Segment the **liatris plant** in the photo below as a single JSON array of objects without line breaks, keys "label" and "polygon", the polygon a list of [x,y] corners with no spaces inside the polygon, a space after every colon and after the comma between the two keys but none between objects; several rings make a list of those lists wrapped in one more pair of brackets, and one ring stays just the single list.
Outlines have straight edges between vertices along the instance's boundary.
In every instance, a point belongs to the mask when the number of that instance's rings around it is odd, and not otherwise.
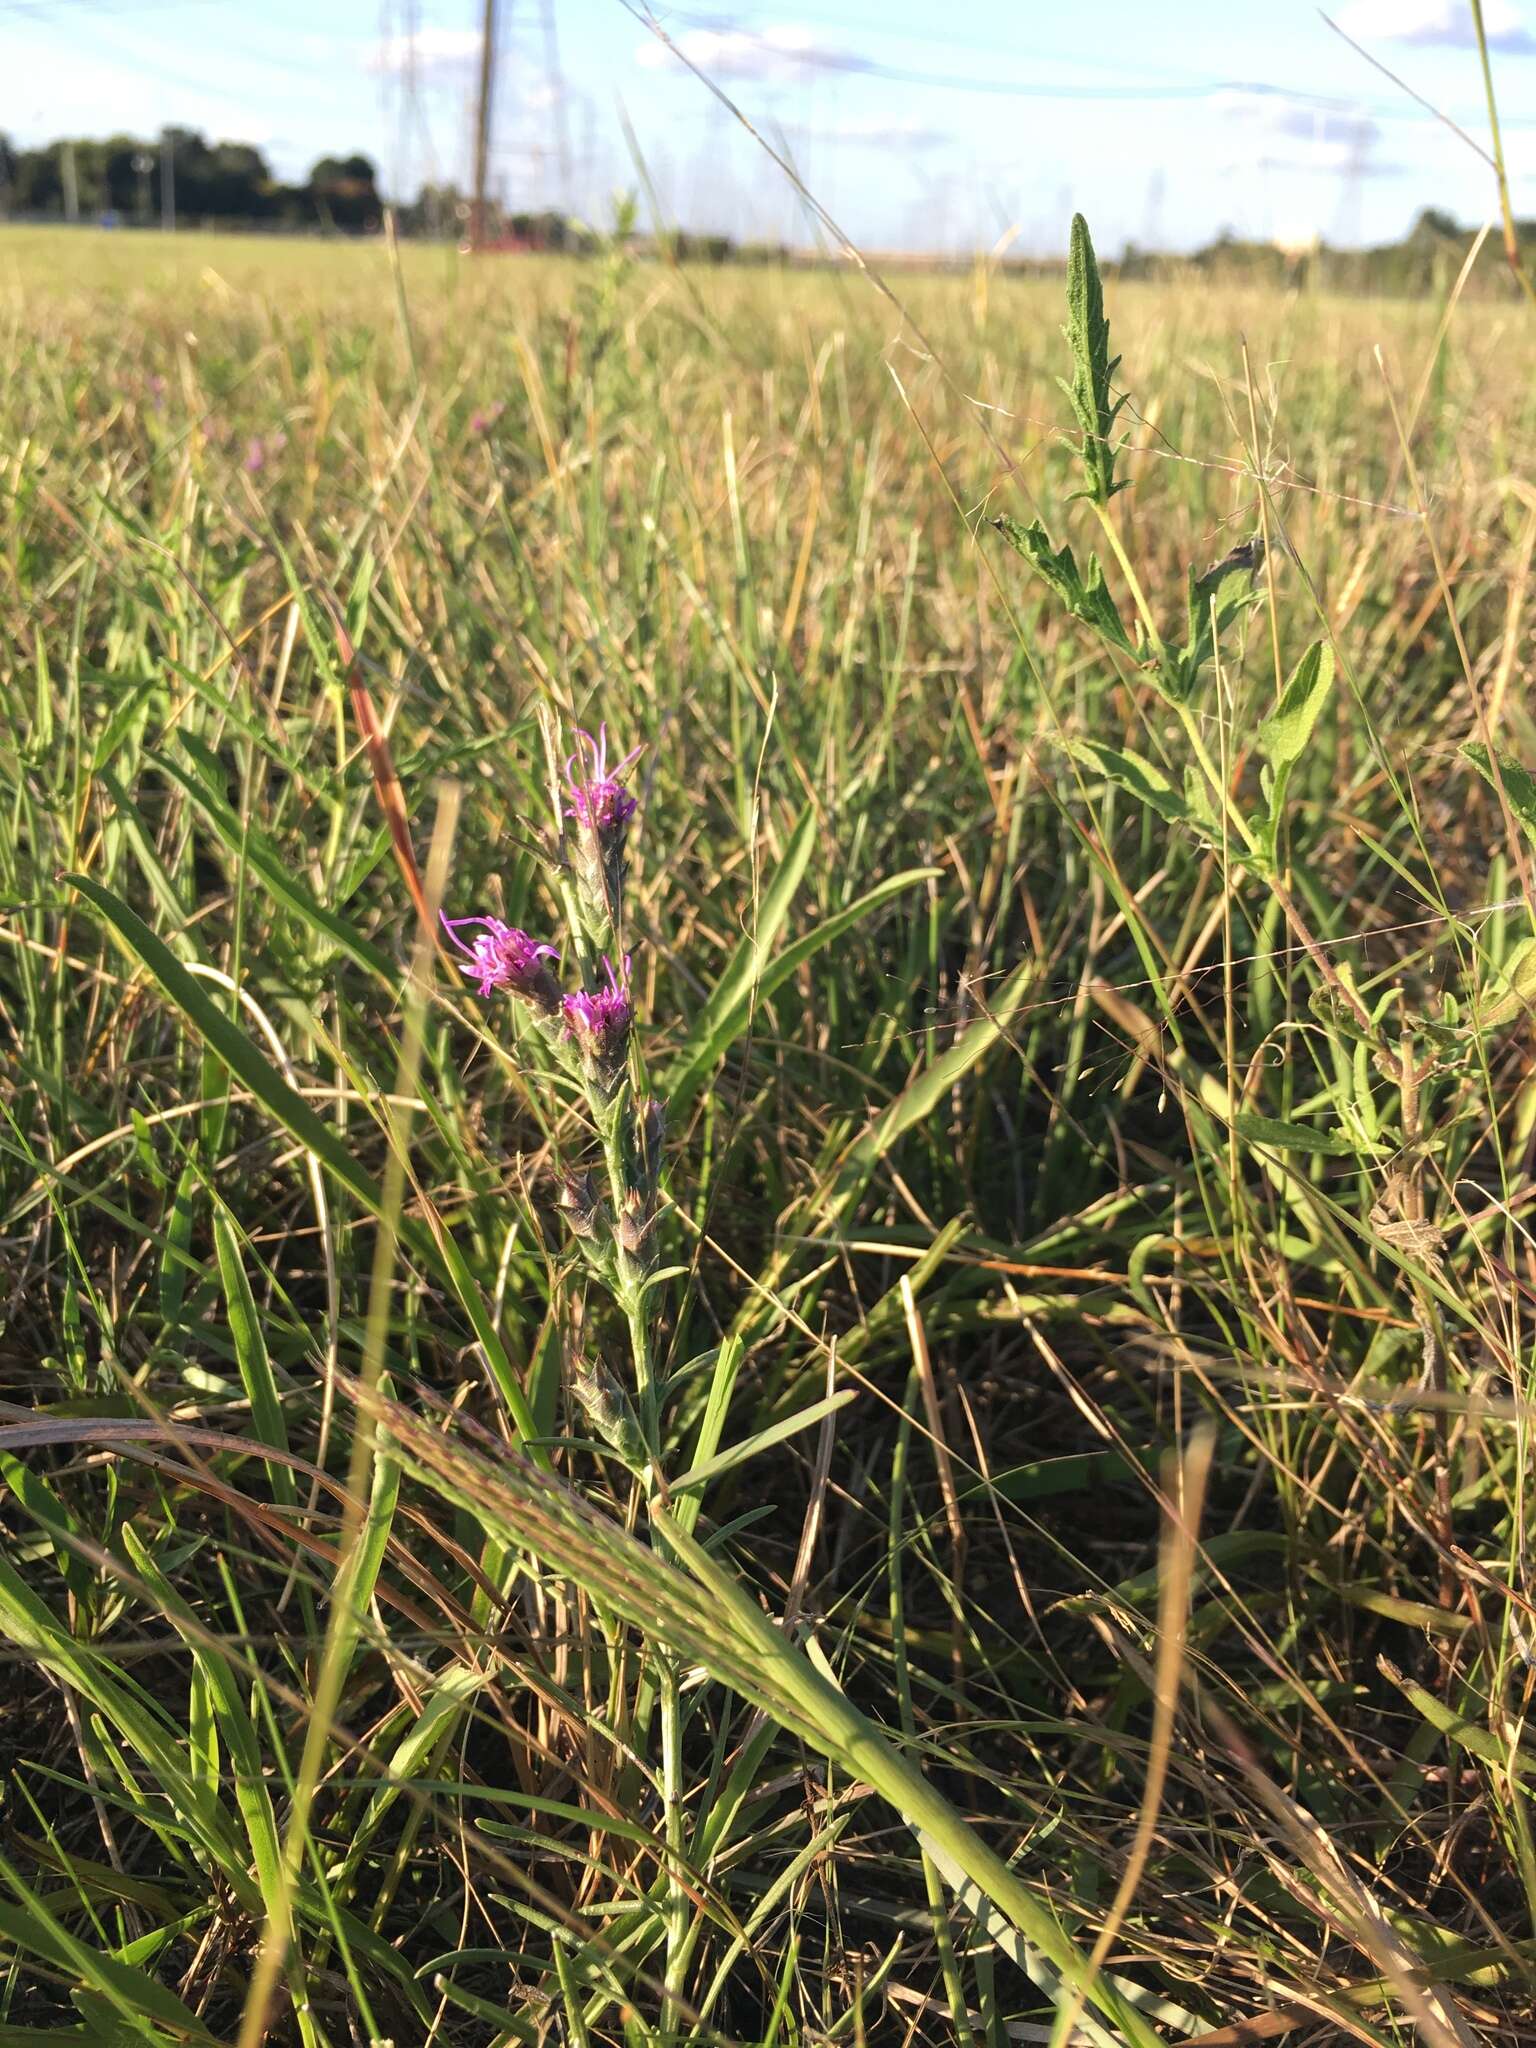
[{"label": "liatris plant", "polygon": [[[487,999],[504,990],[522,1003],[559,1065],[579,1086],[603,1154],[602,1172],[581,1164],[563,1171],[559,1203],[590,1277],[612,1297],[627,1329],[631,1388],[602,1361],[582,1361],[572,1372],[571,1391],[601,1438],[654,1490],[659,1483],[660,1413],[646,1294],[659,1201],[664,1117],[662,1103],[647,1095],[633,1028],[632,957],[622,949],[627,834],[637,803],[624,778],[641,749],[610,762],[606,726],[595,736],[579,730],[562,778],[552,777],[551,857],[566,928],[563,949],[485,914],[442,919],[463,972]],[[553,969],[556,961],[581,984],[565,992]]]},{"label": "liatris plant", "polygon": [[[574,1362],[569,1389],[596,1434],[641,1482],[649,1505],[666,1498],[662,1470],[662,1395],[654,1364],[652,1280],[665,1122],[663,1104],[645,1091],[643,1064],[633,1028],[632,956],[623,950],[627,835],[637,804],[624,778],[641,751],[637,747],[610,765],[606,726],[595,737],[581,730],[562,779],[551,774],[551,859],[566,926],[564,952],[488,915],[443,920],[466,974],[487,997],[505,989],[522,1002],[558,1063],[579,1087],[602,1152],[602,1172],[581,1164],[563,1170],[559,1203],[592,1281],[609,1294],[626,1327],[629,1383],[598,1355]],[[681,1697],[676,1663],[654,1644],[651,1664],[661,1737],[660,1787],[666,1839],[675,1859],[666,1877],[663,2036],[670,2033],[689,1948],[688,1897],[677,1876],[683,1860]],[[557,959],[582,985],[563,994],[549,963]]]}]

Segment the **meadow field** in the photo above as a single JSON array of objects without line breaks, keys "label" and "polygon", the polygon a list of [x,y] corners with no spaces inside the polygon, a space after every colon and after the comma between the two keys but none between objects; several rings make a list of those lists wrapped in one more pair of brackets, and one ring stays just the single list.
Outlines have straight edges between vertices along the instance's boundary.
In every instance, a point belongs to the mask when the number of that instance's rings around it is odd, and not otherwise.
[{"label": "meadow field", "polygon": [[8,229],[0,237],[0,1043],[0,2044],[557,2044],[1456,2044],[1536,2041],[1531,1393],[1536,1157],[1529,588],[1536,540],[1536,315],[1512,292],[1395,303],[1106,282],[1109,339],[1061,281],[712,270],[339,244]]}]

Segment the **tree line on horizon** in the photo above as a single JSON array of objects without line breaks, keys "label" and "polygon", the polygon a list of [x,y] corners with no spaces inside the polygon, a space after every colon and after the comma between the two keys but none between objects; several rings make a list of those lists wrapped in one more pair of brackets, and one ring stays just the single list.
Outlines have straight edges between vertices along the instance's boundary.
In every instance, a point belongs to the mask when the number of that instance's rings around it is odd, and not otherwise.
[{"label": "tree line on horizon", "polygon": [[[35,148],[19,148],[0,131],[0,219],[43,220],[67,218],[151,227],[161,221],[163,151],[170,150],[178,224],[363,234],[379,229],[386,204],[372,161],[364,154],[320,157],[301,184],[278,180],[258,146],[234,141],[209,142],[195,130],[171,127],[157,137],[61,138]],[[1371,248],[1286,250],[1262,239],[1240,237],[1227,230],[1193,254],[1176,256],[1129,247],[1111,271],[1125,278],[1151,278],[1193,267],[1271,284],[1414,294],[1438,288],[1449,265],[1461,263],[1474,237],[1447,213],[1425,207],[1403,239]],[[494,209],[490,239],[503,245],[582,253],[602,240],[590,227],[556,211],[514,212]],[[657,254],[672,261],[800,263],[817,260],[781,244],[738,243],[727,235],[673,230],[651,238]],[[393,203],[397,226],[403,234],[455,238],[464,232],[471,208],[456,185],[427,183],[412,201]],[[1046,273],[1060,267],[1056,260],[1014,257],[999,267],[1017,274]],[[1477,268],[1481,280],[1504,270],[1504,255],[1491,236]],[[1536,247],[1536,223],[1519,223],[1521,246]]]},{"label": "tree line on horizon", "polygon": [[231,140],[209,143],[193,129],[172,128],[149,140],[121,134],[106,138],[61,138],[36,148],[20,148],[0,132],[0,216],[28,219],[65,218],[74,210],[82,220],[110,219],[124,224],[157,225],[162,215],[162,152],[170,150],[176,218],[181,221],[366,232],[379,224],[383,207],[373,163],[364,155],[319,158],[302,183],[288,184],[275,177],[260,148]]}]

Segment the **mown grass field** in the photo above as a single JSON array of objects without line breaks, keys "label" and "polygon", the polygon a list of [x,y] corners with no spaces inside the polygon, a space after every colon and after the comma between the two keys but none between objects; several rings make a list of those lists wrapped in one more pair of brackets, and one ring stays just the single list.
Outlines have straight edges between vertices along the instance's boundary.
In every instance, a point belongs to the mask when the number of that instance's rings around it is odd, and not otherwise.
[{"label": "mown grass field", "polygon": [[[1060,287],[988,277],[897,280],[901,311],[860,278],[493,259],[364,247],[5,231],[0,461],[0,2042],[586,2043],[1489,2042],[1536,2040],[1529,1359],[1536,1096],[1527,1015],[1536,747],[1529,702],[1536,330],[1520,302],[1354,303],[1108,285],[1125,439],[1109,544],[1081,485]],[[626,917],[637,1059],[668,1110],[648,1316],[658,1432],[649,1464],[605,1439],[576,1385],[598,1363],[628,1399],[635,1350],[561,1214],[559,1169],[600,1157],[558,1040],[424,943],[340,651],[346,623],[432,904],[558,935],[570,877],[553,862],[546,734],[605,723],[635,763]],[[986,523],[1003,513],[1102,555],[1121,617],[1182,637],[1187,579],[1264,533],[1216,651],[1174,703],[1145,651],[1107,646]]]}]

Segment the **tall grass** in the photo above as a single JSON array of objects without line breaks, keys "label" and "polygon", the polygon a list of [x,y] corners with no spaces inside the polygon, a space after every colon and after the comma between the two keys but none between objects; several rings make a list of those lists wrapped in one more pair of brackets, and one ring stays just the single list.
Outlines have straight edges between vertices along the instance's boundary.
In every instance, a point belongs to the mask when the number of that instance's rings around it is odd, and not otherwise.
[{"label": "tall grass", "polygon": [[[1385,305],[1109,287],[1125,492],[1085,506],[1059,291],[988,273],[902,288],[943,368],[842,279],[402,255],[9,232],[0,253],[7,338],[0,838],[4,1396],[0,1417],[0,2042],[1029,2041],[1536,2040],[1536,1878],[1523,1721],[1536,1635],[1526,1565],[1531,1154],[1528,702],[1533,340],[1516,304]],[[590,1156],[586,1107],[538,1031],[433,960],[381,798],[399,792],[424,898],[544,931],[560,914],[542,730],[597,722],[637,746],[625,920],[650,1082],[670,1103],[653,1315],[660,1434],[637,1474],[581,1406],[576,1357],[625,1373],[622,1330],[581,1283],[555,1165]],[[1178,645],[1188,580],[1242,548],[1240,603],[1182,695],[1134,636],[1108,646],[986,524],[996,514],[1101,555],[1123,619]],[[364,746],[341,629],[381,731]]]}]

